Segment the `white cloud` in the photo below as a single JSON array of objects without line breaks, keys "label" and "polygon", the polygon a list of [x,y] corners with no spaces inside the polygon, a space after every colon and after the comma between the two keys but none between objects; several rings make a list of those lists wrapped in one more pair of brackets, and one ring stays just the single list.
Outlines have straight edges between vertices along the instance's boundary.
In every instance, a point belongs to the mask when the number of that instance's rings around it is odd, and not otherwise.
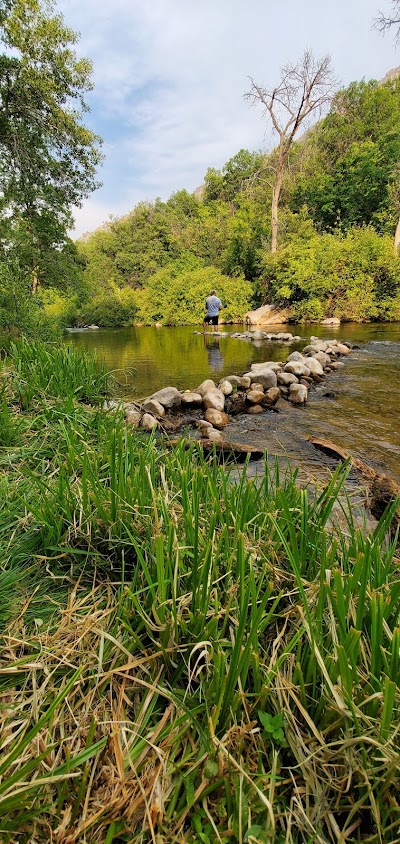
[{"label": "white cloud", "polygon": [[249,75],[266,84],[277,79],[282,65],[299,57],[307,46],[317,55],[331,52],[337,76],[346,84],[353,79],[380,77],[398,62],[390,35],[383,39],[371,29],[377,6],[376,0],[337,0],[336,4],[322,0],[281,0],[280,5],[273,0],[176,0],[112,0],[59,0],[58,7],[69,25],[81,32],[80,50],[93,59],[95,91],[91,98],[92,109],[91,124],[107,141],[107,163],[100,177],[105,185],[78,211],[76,232],[93,228],[110,215],[125,213],[141,199],[164,198],[182,187],[192,190],[201,183],[208,166],[219,167],[241,148],[258,149],[271,143],[271,136],[266,137],[260,114],[243,100]]}]

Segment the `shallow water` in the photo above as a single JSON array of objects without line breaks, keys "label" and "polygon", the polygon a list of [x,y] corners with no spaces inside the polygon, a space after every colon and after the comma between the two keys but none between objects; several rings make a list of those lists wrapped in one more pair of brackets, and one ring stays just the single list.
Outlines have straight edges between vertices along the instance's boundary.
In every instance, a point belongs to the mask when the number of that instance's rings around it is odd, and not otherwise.
[{"label": "shallow water", "polygon": [[[303,348],[312,333],[322,338],[337,337],[360,345],[346,360],[344,368],[327,376],[324,383],[310,392],[308,405],[304,408],[287,407],[283,413],[267,412],[259,416],[243,416],[229,424],[228,437],[258,445],[295,463],[310,476],[314,470],[317,476],[322,465],[334,468],[335,462],[325,457],[306,441],[310,435],[323,436],[346,448],[378,470],[387,472],[400,482],[400,324],[347,324],[334,329],[317,326],[300,326],[289,329],[302,335],[302,343],[290,344],[263,341],[251,342],[228,337],[219,339],[194,335],[194,328],[137,328],[89,331],[70,335],[70,343],[96,351],[116,373],[121,383],[121,396],[139,399],[166,385],[173,385],[180,389],[193,389],[209,376],[217,381],[227,374],[244,374],[253,362],[269,360],[285,360],[290,351]],[[287,326],[273,326],[268,331],[288,330]],[[235,326],[227,329],[230,333],[241,329]],[[334,396],[323,395],[329,391]]]}]

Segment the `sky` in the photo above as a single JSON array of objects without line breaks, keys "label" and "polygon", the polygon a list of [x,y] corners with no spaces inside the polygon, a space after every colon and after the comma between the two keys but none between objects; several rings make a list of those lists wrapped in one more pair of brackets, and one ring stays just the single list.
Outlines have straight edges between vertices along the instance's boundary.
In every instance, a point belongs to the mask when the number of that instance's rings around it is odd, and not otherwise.
[{"label": "sky", "polygon": [[103,138],[104,163],[99,171],[100,188],[75,211],[75,237],[131,210],[139,201],[165,200],[174,192],[183,188],[191,192],[202,184],[208,167],[220,168],[242,148],[253,150],[270,149],[275,143],[259,109],[250,107],[243,95],[250,88],[249,77],[267,87],[278,82],[282,66],[300,58],[305,49],[311,49],[317,58],[329,53],[340,87],[356,80],[381,79],[389,69],[400,65],[400,48],[396,51],[392,34],[381,35],[372,27],[378,11],[390,12],[391,0],[267,0],[58,0],[57,7],[70,27],[81,34],[77,52],[92,59],[94,90],[86,97],[91,110],[84,122]]}]

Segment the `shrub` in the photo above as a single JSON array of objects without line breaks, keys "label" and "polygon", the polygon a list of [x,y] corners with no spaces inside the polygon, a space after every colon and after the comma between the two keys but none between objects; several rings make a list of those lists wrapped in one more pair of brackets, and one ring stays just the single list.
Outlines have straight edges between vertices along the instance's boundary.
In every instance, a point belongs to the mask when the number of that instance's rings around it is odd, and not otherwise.
[{"label": "shrub", "polygon": [[137,293],[130,288],[125,288],[121,290],[116,288],[111,292],[94,298],[82,308],[79,317],[79,321],[83,324],[94,324],[104,327],[116,327],[129,326],[133,324],[137,315],[138,310],[137,303]]},{"label": "shrub", "polygon": [[300,319],[320,319],[326,316],[337,316],[343,320],[356,321],[375,319],[387,320],[400,318],[400,258],[394,254],[392,237],[380,235],[370,227],[352,229],[344,236],[329,234],[318,235],[314,230],[307,239],[294,237],[279,253],[267,255],[264,260],[264,273],[268,281],[264,283],[264,296],[280,304],[291,307],[294,316]]},{"label": "shrub", "polygon": [[159,271],[152,276],[145,290],[138,292],[139,319],[147,323],[161,321],[166,324],[176,325],[195,324],[202,321],[204,313],[204,303],[211,290],[215,288],[224,305],[221,316],[226,321],[241,321],[251,302],[252,292],[251,284],[242,277],[231,278],[224,275],[215,267],[183,269],[179,265],[173,264]]}]

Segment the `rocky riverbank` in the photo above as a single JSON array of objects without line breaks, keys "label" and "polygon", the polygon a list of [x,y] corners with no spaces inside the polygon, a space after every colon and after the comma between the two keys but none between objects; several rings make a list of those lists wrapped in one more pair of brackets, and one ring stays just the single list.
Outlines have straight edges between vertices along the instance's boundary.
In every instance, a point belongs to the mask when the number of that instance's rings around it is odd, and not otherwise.
[{"label": "rocky riverbank", "polygon": [[[161,432],[172,433],[188,427],[198,431],[200,436],[210,441],[223,442],[225,429],[231,417],[246,414],[256,415],[284,409],[288,403],[301,407],[307,403],[309,392],[317,383],[321,383],[328,374],[345,365],[343,361],[351,352],[351,344],[334,339],[325,341],[312,336],[301,352],[296,351],[288,355],[285,361],[268,361],[252,364],[250,371],[241,375],[233,374],[226,377],[217,384],[211,379],[204,380],[195,391],[179,391],[175,386],[168,386],[154,393],[142,402],[123,403],[127,425],[149,432],[156,430]],[[113,410],[119,405],[114,402],[107,402],[104,409]]]}]

